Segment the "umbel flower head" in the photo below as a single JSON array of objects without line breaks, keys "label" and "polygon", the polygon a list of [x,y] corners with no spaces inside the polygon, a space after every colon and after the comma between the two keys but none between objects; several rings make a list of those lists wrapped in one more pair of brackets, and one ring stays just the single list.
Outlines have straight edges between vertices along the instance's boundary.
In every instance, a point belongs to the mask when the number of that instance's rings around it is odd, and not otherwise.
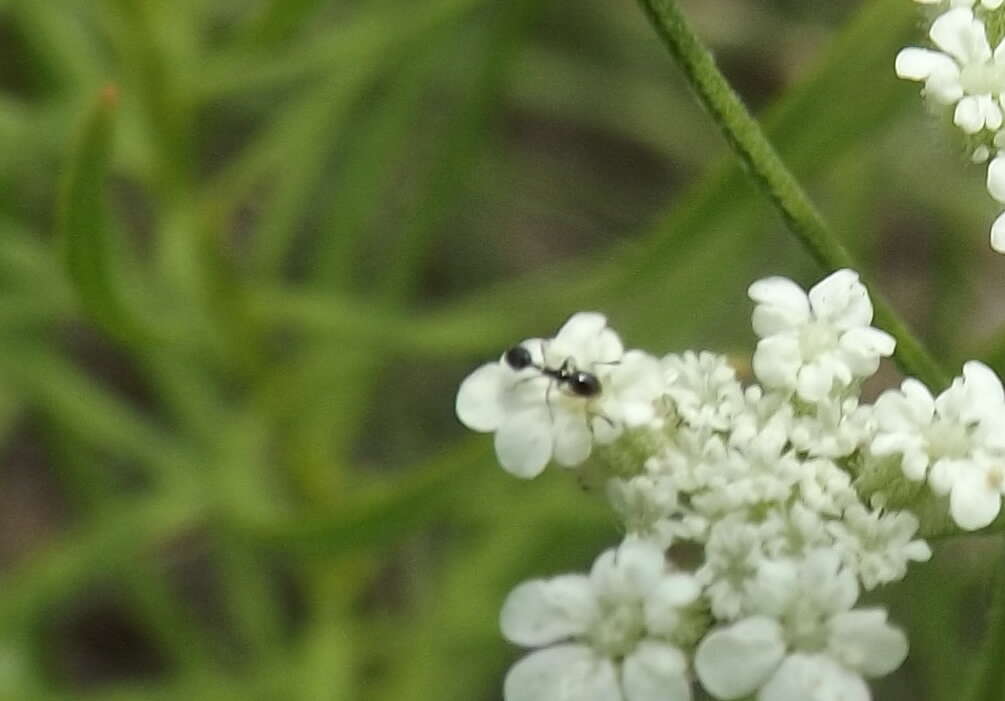
[{"label": "umbel flower head", "polygon": [[965,133],[974,134],[984,129],[997,130],[1003,125],[1002,96],[1005,91],[1005,43],[999,44],[993,51],[989,44],[984,23],[975,17],[972,10],[966,7],[957,7],[940,16],[933,24],[929,34],[939,51],[913,47],[904,49],[897,55],[895,67],[898,77],[925,82],[925,94],[942,104],[955,105],[954,121]]},{"label": "umbel flower head", "polygon": [[[986,20],[1000,24],[1005,0],[915,0],[921,4],[949,6],[947,10],[935,18],[928,34],[935,48],[908,47],[898,53],[894,64],[898,77],[924,83],[923,93],[935,104],[953,108],[953,121],[968,137],[968,148],[974,163],[984,163],[997,153],[988,166],[987,188],[992,197],[1000,203],[1005,203],[1005,160],[1001,152],[1005,144],[1005,40],[1000,40],[996,47],[991,46]],[[1005,253],[1005,212],[996,219],[991,228],[991,247],[999,253]]]},{"label": "umbel flower head", "polygon": [[[571,467],[591,457],[595,442],[608,446],[596,453],[590,477],[606,478],[605,494],[626,535],[623,543],[598,557],[589,575],[565,575],[522,583],[508,596],[501,615],[502,632],[511,642],[534,649],[508,671],[504,701],[686,701],[696,681],[716,699],[755,698],[759,701],[869,701],[868,679],[891,673],[907,656],[907,640],[879,608],[855,609],[858,594],[904,577],[910,564],[932,556],[927,543],[917,537],[920,520],[910,511],[887,507],[883,484],[927,480],[962,528],[978,528],[999,512],[1005,479],[1005,407],[1005,392],[991,369],[971,361],[954,384],[937,398],[915,379],[870,405],[859,396],[860,386],[894,350],[894,338],[871,326],[874,307],[855,272],[839,269],[806,292],[791,280],[773,276],[752,284],[753,328],[760,338],[751,364],[760,383],[745,387],[725,356],[705,351],[668,354],[661,360],[637,350],[627,350],[599,313],[576,313],[552,339],[528,339],[467,376],[457,395],[457,413],[463,424],[495,435],[496,452],[504,468],[520,477],[534,477],[552,460]],[[667,560],[675,545],[689,543],[701,554],[684,569]]]}]

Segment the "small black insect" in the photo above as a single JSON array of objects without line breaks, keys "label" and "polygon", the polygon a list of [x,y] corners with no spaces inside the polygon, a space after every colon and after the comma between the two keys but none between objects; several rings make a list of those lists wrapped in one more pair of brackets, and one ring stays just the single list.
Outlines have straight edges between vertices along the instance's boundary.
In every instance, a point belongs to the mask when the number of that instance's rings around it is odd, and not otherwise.
[{"label": "small black insect", "polygon": [[559,387],[578,397],[589,398],[598,396],[602,390],[602,385],[595,374],[578,370],[571,358],[567,358],[558,368],[535,364],[528,349],[521,345],[517,345],[507,350],[504,356],[506,362],[513,370],[521,370],[531,366],[545,376],[554,380]]}]

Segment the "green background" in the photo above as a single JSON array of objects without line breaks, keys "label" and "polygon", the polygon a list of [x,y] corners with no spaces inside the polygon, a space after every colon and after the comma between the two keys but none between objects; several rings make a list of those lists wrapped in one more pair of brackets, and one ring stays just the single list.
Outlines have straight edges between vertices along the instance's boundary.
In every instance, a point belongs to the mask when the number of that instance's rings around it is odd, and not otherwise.
[{"label": "green background", "polygon": [[[496,615],[505,593],[523,578],[584,568],[620,535],[602,500],[556,469],[527,484],[496,467],[489,436],[467,434],[452,415],[455,389],[467,372],[521,338],[550,334],[576,309],[604,310],[628,344],[655,352],[707,347],[730,354],[746,377],[752,343],[746,285],[763,274],[785,274],[807,284],[822,276],[738,168],[633,1],[329,0],[0,0],[0,699],[166,699],[464,701],[499,698],[504,669],[521,653],[500,639]],[[1005,353],[997,337],[1004,261],[988,249],[987,232],[997,211],[955,134],[926,112],[915,85],[896,80],[892,61],[899,47],[922,40],[920,7],[909,0],[688,0],[682,6],[839,235],[948,368],[978,356],[1005,370]],[[937,545],[935,562],[914,568],[907,581],[876,596],[910,632],[913,652],[901,672],[875,686],[879,699],[955,699],[969,681],[984,616],[987,563],[998,542],[979,538]],[[885,366],[871,393],[899,381]]]}]

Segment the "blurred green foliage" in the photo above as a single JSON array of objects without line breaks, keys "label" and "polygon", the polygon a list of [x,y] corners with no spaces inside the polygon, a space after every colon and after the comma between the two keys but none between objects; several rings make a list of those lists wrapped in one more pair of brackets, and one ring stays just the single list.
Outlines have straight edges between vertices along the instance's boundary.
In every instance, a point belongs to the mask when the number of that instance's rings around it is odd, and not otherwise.
[{"label": "blurred green foliage", "polygon": [[[0,502],[0,699],[351,699],[441,701],[499,698],[500,677],[515,655],[497,635],[497,610],[506,592],[523,577],[582,567],[617,536],[611,517],[567,475],[550,473],[532,484],[518,483],[494,466],[488,437],[464,435],[452,416],[454,388],[467,371],[521,337],[547,334],[575,309],[604,309],[629,343],[659,352],[696,346],[749,354],[745,287],[765,271],[809,279],[817,274],[727,154],[632,2],[595,3],[463,0],[324,2],[320,0],[0,0],[0,420],[5,454]],[[741,92],[757,108],[784,158],[813,190],[833,225],[948,364],[970,356],[1004,357],[993,340],[1000,275],[983,250],[991,212],[979,180],[892,72],[892,57],[917,31],[916,7],[909,1],[693,0],[685,4]],[[985,544],[950,546],[891,595],[897,619],[911,629],[912,659],[879,697],[953,699],[979,626]],[[972,306],[984,311],[977,325],[958,310]]]}]

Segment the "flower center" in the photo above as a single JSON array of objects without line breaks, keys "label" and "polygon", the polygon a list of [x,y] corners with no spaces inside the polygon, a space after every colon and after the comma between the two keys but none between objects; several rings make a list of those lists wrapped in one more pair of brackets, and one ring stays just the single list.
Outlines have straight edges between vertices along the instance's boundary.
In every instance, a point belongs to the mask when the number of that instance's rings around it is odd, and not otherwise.
[{"label": "flower center", "polygon": [[813,359],[824,353],[831,351],[838,346],[838,333],[830,324],[820,321],[814,321],[804,326],[801,331],[799,339],[801,352],[804,359]]},{"label": "flower center", "polygon": [[1005,78],[1001,67],[989,62],[990,63],[975,63],[964,66],[960,75],[960,83],[966,93],[972,95],[992,94],[996,95],[1005,91]]},{"label": "flower center", "polygon": [[821,613],[810,606],[796,606],[796,610],[783,618],[783,622],[786,632],[786,638],[792,647],[804,652],[815,652],[823,649],[827,642],[827,634]]},{"label": "flower center", "polygon": [[637,603],[619,603],[607,607],[587,635],[593,647],[611,657],[623,657],[632,651],[645,634],[645,623],[642,607]]},{"label": "flower center", "polygon": [[946,457],[955,458],[963,457],[969,454],[971,445],[970,430],[967,426],[956,422],[935,420],[928,428],[925,433],[928,445],[928,452],[934,459]]},{"label": "flower center", "polygon": [[1003,484],[1005,484],[1005,475],[1001,466],[996,466],[988,471],[986,478],[986,482],[989,489],[996,491],[1003,491]]}]

